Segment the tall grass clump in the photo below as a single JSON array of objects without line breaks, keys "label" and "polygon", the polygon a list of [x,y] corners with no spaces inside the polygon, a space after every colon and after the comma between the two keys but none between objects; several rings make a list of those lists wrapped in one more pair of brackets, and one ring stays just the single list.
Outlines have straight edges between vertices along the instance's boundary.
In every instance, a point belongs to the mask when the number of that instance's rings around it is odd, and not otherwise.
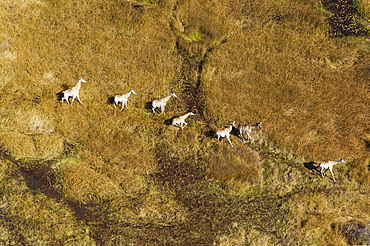
[{"label": "tall grass clump", "polygon": [[361,156],[353,160],[353,162],[351,164],[351,168],[349,174],[350,177],[356,180],[365,185],[368,185],[370,181],[369,173],[370,171],[370,156],[365,154],[363,155],[365,156]]},{"label": "tall grass clump", "polygon": [[361,12],[361,13],[365,15],[364,17],[367,18],[365,17],[369,18],[370,14],[370,3],[368,1],[362,0],[358,0],[357,2],[359,9]]},{"label": "tall grass clump", "polygon": [[55,132],[55,125],[48,112],[43,112],[44,110],[39,107],[38,109],[34,108],[18,108],[14,106],[6,107],[3,113],[3,117],[1,139],[1,144],[4,150],[14,158],[17,159],[40,159],[49,160],[60,156],[64,149],[62,136]]},{"label": "tall grass clump", "polygon": [[227,187],[229,191],[241,194],[252,187],[261,185],[263,181],[262,171],[261,170],[262,164],[258,153],[250,149],[241,148],[239,149],[230,149],[229,146],[220,146],[215,152],[205,155],[205,160],[207,168],[206,171],[206,178],[220,182]]},{"label": "tall grass clump", "polygon": [[[120,191],[119,187],[106,176],[95,172],[82,162],[82,163],[75,160],[68,160],[58,165],[58,169],[57,173],[58,179],[58,184],[60,185],[63,192],[64,196],[81,204],[92,204],[99,203],[112,198],[119,195]],[[80,178],[85,177],[87,178]]]},{"label": "tall grass clump", "polygon": [[3,151],[10,155],[13,159],[28,160],[50,160],[59,157],[62,153],[64,149],[63,141],[62,143],[60,136],[51,134],[47,135],[38,135],[32,136],[19,133],[15,132],[16,133],[9,133],[1,134],[0,139]]}]

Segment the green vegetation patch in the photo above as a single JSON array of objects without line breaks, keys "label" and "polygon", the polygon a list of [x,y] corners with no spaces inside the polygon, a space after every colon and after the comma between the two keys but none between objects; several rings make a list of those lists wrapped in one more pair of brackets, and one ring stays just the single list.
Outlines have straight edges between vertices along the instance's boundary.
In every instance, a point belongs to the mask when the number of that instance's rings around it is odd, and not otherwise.
[{"label": "green vegetation patch", "polygon": [[203,35],[199,32],[197,31],[195,31],[186,36],[186,40],[190,43],[197,41],[199,41],[203,39]]}]

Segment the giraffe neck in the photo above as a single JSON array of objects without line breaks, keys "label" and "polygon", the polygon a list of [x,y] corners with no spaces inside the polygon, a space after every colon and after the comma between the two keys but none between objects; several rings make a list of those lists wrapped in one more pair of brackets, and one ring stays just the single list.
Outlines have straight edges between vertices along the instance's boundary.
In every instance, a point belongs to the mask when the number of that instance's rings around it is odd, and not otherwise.
[{"label": "giraffe neck", "polygon": [[165,98],[164,99],[165,103],[166,102],[173,96],[171,95]]},{"label": "giraffe neck", "polygon": [[232,130],[233,125],[231,123],[229,127],[229,132],[233,131]]},{"label": "giraffe neck", "polygon": [[79,81],[78,81],[75,87],[77,91],[79,91],[81,86],[81,82]]}]

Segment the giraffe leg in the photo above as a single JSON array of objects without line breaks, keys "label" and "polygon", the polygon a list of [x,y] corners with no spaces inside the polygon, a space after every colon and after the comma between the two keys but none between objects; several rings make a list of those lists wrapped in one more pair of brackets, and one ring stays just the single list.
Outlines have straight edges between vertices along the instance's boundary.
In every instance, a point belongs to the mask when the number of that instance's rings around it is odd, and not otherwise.
[{"label": "giraffe leg", "polygon": [[82,104],[81,100],[80,99],[78,94],[77,96],[76,96],[78,101],[79,101],[80,104]]},{"label": "giraffe leg", "polygon": [[227,137],[226,137],[228,141],[231,145],[233,148],[233,144],[232,144],[230,139],[228,135]]},{"label": "giraffe leg", "polygon": [[323,177],[326,176],[324,174],[326,169],[321,168],[320,170],[322,178]]},{"label": "giraffe leg", "polygon": [[335,182],[336,182],[332,169],[331,168],[329,169],[332,175],[334,183]]},{"label": "giraffe leg", "polygon": [[246,132],[248,136],[249,139],[251,140],[252,139],[249,133],[250,132]]},{"label": "giraffe leg", "polygon": [[76,96],[72,96],[72,100],[70,104],[72,105]]},{"label": "giraffe leg", "polygon": [[68,105],[69,103],[70,105],[68,98],[63,97],[62,100],[62,104],[65,99]]},{"label": "giraffe leg", "polygon": [[245,140],[243,136],[243,132],[241,131],[239,131],[239,135],[240,135],[243,141],[244,143],[245,141]]}]

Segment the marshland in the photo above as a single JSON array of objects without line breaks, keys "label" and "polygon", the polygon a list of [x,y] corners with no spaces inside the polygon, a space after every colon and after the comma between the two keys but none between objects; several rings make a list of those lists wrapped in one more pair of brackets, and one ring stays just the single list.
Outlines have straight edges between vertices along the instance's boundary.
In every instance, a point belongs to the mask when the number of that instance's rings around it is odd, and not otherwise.
[{"label": "marshland", "polygon": [[[4,0],[0,4],[0,167],[0,244],[5,245],[343,245],[370,244],[370,129],[369,124],[370,38],[370,5],[367,0],[274,0],[203,0],[123,0],[113,1],[91,0]],[[213,137],[217,130],[226,129],[235,120],[235,126],[264,122],[244,139],[235,128],[231,128],[230,141]],[[71,106],[61,100],[65,92],[76,85],[80,77],[87,83],[80,83],[79,96]],[[335,182],[329,171],[323,178],[317,168],[320,163],[342,159],[346,161],[334,165]],[[115,109],[114,96],[126,94],[132,90],[136,92],[124,100],[125,108]],[[173,94],[177,95],[167,100],[164,112],[152,110],[154,100],[163,99]],[[173,126],[173,120],[190,112],[194,113],[186,121],[186,127]]]}]

